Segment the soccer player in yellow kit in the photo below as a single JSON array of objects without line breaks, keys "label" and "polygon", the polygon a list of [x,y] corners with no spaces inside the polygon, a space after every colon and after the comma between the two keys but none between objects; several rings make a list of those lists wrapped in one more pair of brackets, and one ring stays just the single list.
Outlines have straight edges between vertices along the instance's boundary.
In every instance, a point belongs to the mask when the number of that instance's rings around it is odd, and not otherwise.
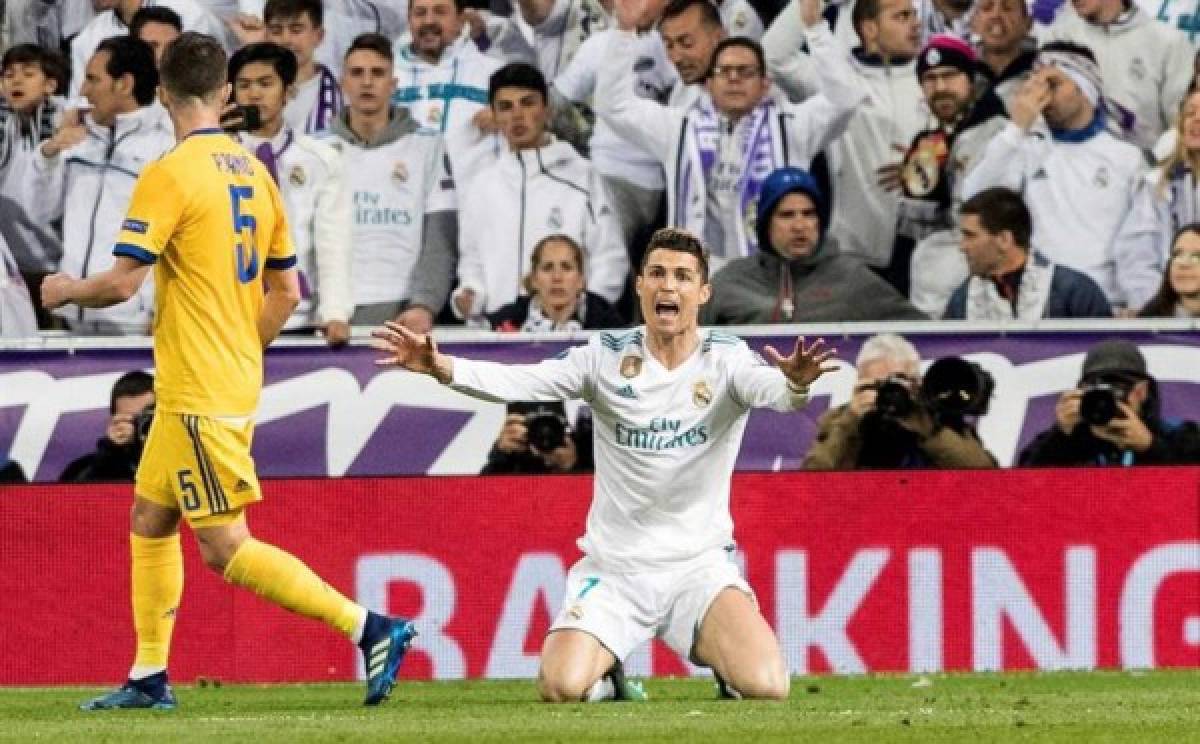
[{"label": "soccer player in yellow kit", "polygon": [[262,496],[250,452],[254,415],[262,385],[264,347],[275,338],[300,297],[294,255],[280,195],[266,168],[217,127],[228,93],[225,52],[217,41],[203,34],[185,33],[166,50],[160,66],[160,96],[174,123],[178,146],[142,171],[115,247],[114,268],[83,280],[56,273],[44,280],[43,297],[47,308],[72,303],[85,307],[107,307],[133,295],[153,265],[157,290],[154,327],[157,409],[137,474],[131,522],[132,602],[137,641],[136,657],[127,682],[117,690],[84,703],[83,710],[177,707],[166,673],[171,634],[182,591],[183,565],[178,528],[181,517],[190,523],[205,563],[232,582],[294,612],[324,621],[360,645],[367,670],[367,706],[379,703],[390,694],[402,659],[415,634],[411,622],[370,612],[333,589],[296,557],[251,537],[243,512]]}]

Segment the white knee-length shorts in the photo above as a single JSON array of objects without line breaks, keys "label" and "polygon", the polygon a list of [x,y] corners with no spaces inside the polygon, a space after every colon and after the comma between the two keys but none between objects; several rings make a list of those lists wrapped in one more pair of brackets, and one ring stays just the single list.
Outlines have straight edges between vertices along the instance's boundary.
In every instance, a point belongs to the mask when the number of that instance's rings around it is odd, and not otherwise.
[{"label": "white knee-length shorts", "polygon": [[628,573],[605,570],[591,557],[585,556],[570,569],[562,606],[551,628],[551,632],[564,629],[581,630],[594,636],[619,660],[623,660],[637,647],[655,637],[662,638],[669,647],[681,656],[694,662],[692,651],[699,626],[718,594],[726,587],[734,587],[754,598],[753,592],[734,561],[732,549],[717,548],[679,567]]}]

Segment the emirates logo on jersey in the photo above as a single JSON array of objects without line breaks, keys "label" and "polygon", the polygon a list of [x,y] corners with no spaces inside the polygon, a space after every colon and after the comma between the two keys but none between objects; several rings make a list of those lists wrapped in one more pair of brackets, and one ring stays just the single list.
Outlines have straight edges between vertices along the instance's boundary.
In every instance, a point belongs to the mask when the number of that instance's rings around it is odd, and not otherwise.
[{"label": "emirates logo on jersey", "polygon": [[635,356],[626,356],[621,360],[620,367],[620,374],[627,379],[631,379],[639,375],[642,367],[642,361],[641,357]]},{"label": "emirates logo on jersey", "polygon": [[694,405],[701,408],[710,404],[713,399],[713,392],[706,380],[700,379],[693,384],[693,401]]}]

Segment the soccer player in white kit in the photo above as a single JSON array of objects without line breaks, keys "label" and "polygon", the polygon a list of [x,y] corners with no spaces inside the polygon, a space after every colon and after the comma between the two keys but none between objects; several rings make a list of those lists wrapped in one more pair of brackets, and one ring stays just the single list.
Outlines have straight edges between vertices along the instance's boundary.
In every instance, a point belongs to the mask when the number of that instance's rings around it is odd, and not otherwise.
[{"label": "soccer player in white kit", "polygon": [[620,668],[620,662],[639,645],[657,636],[697,664],[710,666],[731,696],[782,700],[788,696],[789,678],[777,639],[760,612],[749,587],[733,562],[733,525],[729,507],[731,475],[751,407],[793,411],[807,404],[809,385],[833,366],[820,338],[807,347],[802,336],[788,357],[766,346],[770,364],[733,335],[697,328],[699,307],[710,298],[707,255],[702,243],[689,232],[668,228],[654,233],[635,281],[645,325],[625,332],[600,333],[556,358],[529,365],[509,365],[452,357],[439,353],[432,339],[392,323],[374,332],[376,348],[389,354],[376,363],[427,374],[465,394],[496,401],[584,399],[593,408],[596,470],[593,500],[580,546],[585,555],[569,572],[564,602],[544,642],[538,684],[541,697],[548,702],[575,702],[603,697]]}]

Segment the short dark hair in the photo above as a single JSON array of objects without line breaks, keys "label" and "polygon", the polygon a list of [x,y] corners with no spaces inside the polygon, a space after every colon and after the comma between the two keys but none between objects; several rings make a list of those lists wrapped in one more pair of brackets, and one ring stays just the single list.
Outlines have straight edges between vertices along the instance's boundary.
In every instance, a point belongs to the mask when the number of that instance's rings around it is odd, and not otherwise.
[{"label": "short dark hair", "polygon": [[116,403],[119,398],[139,396],[154,391],[154,378],[152,374],[141,370],[134,370],[124,374],[115,382],[110,394],[110,414],[115,413]]},{"label": "short dark hair", "polygon": [[651,255],[655,250],[662,249],[686,253],[695,257],[700,267],[702,282],[707,284],[709,277],[709,263],[708,252],[699,238],[688,231],[670,227],[665,227],[654,232],[642,257],[638,272],[639,276],[643,275]]},{"label": "short dark hair", "polygon": [[295,82],[298,72],[298,63],[293,52],[277,44],[270,42],[260,42],[245,46],[235,52],[231,57],[228,64],[228,81],[233,82],[244,67],[252,63],[265,63],[271,65],[282,81],[285,89]]},{"label": "short dark hair", "polygon": [[181,17],[171,8],[162,5],[144,6],[136,11],[129,25],[129,34],[136,37],[147,23],[157,23],[170,26],[182,34],[183,26]]},{"label": "short dark hair", "polygon": [[227,60],[223,46],[214,38],[198,32],[184,32],[168,46],[163,55],[160,71],[163,86],[172,97],[204,99],[221,93],[227,80],[226,73]]},{"label": "short dark hair", "polygon": [[153,102],[160,77],[156,68],[153,49],[144,41],[128,35],[104,39],[97,47],[96,53],[108,52],[109,56],[105,65],[105,71],[112,78],[119,78],[127,74],[131,75],[134,81],[133,94],[138,106],[147,106]]},{"label": "short dark hair", "polygon": [[1029,249],[1032,232],[1032,217],[1020,194],[1010,189],[1002,187],[994,187],[977,193],[962,204],[959,212],[963,215],[973,215],[978,218],[982,226],[989,234],[995,235],[1006,230],[1011,233],[1016,244],[1025,250]]},{"label": "short dark hair", "polygon": [[505,65],[493,73],[489,81],[488,100],[489,104],[494,104],[496,96],[501,88],[513,87],[535,91],[540,94],[544,102],[548,100],[548,88],[543,74],[535,67],[529,64],[520,62],[513,62]]},{"label": "short dark hair", "polygon": [[702,20],[706,25],[724,28],[719,11],[712,0],[670,0],[662,12],[658,23],[659,27],[666,21],[680,17],[694,7],[700,9]]},{"label": "short dark hair", "polygon": [[1094,63],[1098,63],[1097,59],[1093,51],[1088,46],[1064,39],[1058,39],[1049,41],[1039,47],[1038,52],[1058,52],[1074,54],[1084,57]]},{"label": "short dark hair", "polygon": [[852,26],[857,35],[861,36],[862,24],[868,20],[877,20],[880,16],[882,12],[882,0],[856,0],[851,16]]},{"label": "short dark hair", "polygon": [[263,11],[263,19],[266,24],[275,19],[283,19],[296,17],[302,15],[307,15],[315,27],[323,27],[323,0],[266,0]]},{"label": "short dark hair", "polygon": [[0,72],[14,65],[38,66],[47,78],[54,80],[56,84],[55,93],[61,93],[65,90],[69,75],[67,62],[61,53],[35,44],[20,44],[11,47],[4,52],[0,67]]},{"label": "short dark hair", "polygon": [[721,54],[729,48],[740,47],[750,50],[756,58],[759,69],[759,76],[767,77],[767,70],[764,51],[761,44],[747,37],[731,36],[721,40],[714,49],[706,77],[711,77]]},{"label": "short dark hair", "polygon": [[346,51],[343,59],[348,58],[351,53],[363,50],[372,51],[385,58],[390,62],[394,62],[394,51],[392,41],[380,33],[368,32],[356,36]]}]

